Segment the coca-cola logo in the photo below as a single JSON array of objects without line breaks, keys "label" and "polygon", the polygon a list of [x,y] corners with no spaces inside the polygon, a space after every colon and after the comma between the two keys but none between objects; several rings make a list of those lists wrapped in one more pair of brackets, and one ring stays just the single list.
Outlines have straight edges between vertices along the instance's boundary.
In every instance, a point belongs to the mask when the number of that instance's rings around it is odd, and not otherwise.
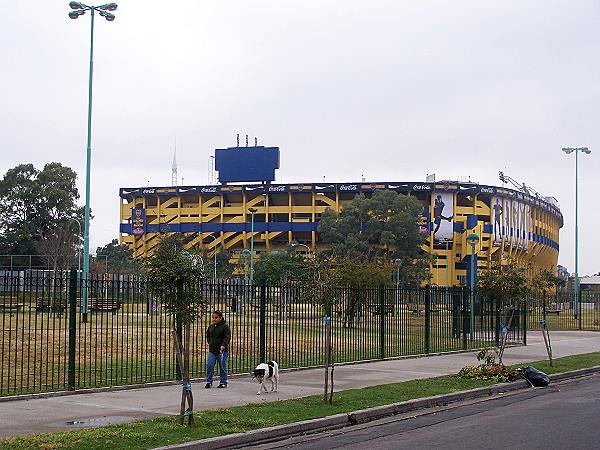
[{"label": "coca-cola logo", "polygon": [[339,189],[341,191],[354,191],[358,189],[358,186],[355,184],[351,185],[341,185]]},{"label": "coca-cola logo", "polygon": [[286,187],[284,186],[273,186],[269,187],[269,192],[285,192]]},{"label": "coca-cola logo", "polygon": [[492,188],[490,188],[482,187],[480,190],[481,193],[492,194],[494,193],[494,189]]},{"label": "coca-cola logo", "polygon": [[431,186],[429,185],[414,185],[413,188],[413,190],[431,190]]},{"label": "coca-cola logo", "polygon": [[153,194],[155,193],[155,189],[145,189],[141,192],[144,194]]},{"label": "coca-cola logo", "polygon": [[217,188],[215,187],[204,187],[199,191],[202,193],[215,193],[217,192]]}]

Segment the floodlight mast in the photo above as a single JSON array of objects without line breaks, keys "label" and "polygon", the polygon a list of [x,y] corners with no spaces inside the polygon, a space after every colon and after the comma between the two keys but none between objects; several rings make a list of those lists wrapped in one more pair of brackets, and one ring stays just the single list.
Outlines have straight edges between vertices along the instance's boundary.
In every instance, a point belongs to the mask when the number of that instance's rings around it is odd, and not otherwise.
[{"label": "floodlight mast", "polygon": [[578,260],[578,185],[578,155],[580,152],[586,154],[591,154],[591,150],[587,147],[582,147],[574,148],[566,147],[561,150],[567,154],[575,153],[575,268],[573,306],[574,317],[579,320],[579,328],[581,329],[580,298]]},{"label": "floodlight mast", "polygon": [[84,239],[83,276],[82,315],[82,321],[87,322],[88,311],[89,273],[89,237],[90,215],[90,185],[91,161],[92,110],[93,62],[94,26],[94,16],[96,11],[108,21],[114,21],[115,15],[105,11],[113,11],[117,9],[117,3],[110,3],[99,6],[95,6],[87,5],[81,2],[71,1],[68,6],[74,11],[69,12],[68,16],[72,19],[77,19],[90,10],[91,19],[90,48],[88,99],[87,141],[86,162],[86,181],[85,204]]}]

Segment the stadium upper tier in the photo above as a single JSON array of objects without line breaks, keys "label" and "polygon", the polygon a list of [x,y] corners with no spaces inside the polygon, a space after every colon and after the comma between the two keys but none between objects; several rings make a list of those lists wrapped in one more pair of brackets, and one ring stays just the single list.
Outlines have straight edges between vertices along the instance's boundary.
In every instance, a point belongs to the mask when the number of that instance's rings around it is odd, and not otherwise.
[{"label": "stadium upper tier", "polygon": [[319,248],[318,226],[321,215],[328,207],[338,212],[360,192],[368,196],[377,190],[387,189],[418,198],[424,206],[419,229],[428,236],[424,249],[434,256],[430,270],[431,282],[440,285],[455,285],[468,284],[471,247],[466,241],[467,234],[476,233],[480,239],[476,247],[478,267],[482,268],[506,254],[533,272],[546,268],[554,270],[558,259],[559,231],[563,224],[563,217],[554,198],[539,198],[509,188],[452,181],[431,183],[405,182],[308,183],[120,188],[120,224],[121,242],[131,247],[136,258],[152,251],[163,233],[182,233],[188,248],[196,248],[210,254],[225,249],[235,258],[244,249],[250,247],[252,216],[250,209],[254,212],[254,248],[258,254],[288,247],[293,242],[303,243],[315,251]]}]

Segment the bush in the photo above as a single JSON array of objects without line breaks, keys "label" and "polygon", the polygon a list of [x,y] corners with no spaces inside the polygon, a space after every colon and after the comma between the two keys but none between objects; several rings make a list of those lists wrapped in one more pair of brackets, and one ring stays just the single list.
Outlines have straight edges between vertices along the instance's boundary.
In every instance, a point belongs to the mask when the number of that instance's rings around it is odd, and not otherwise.
[{"label": "bush", "polygon": [[492,348],[487,348],[480,351],[477,356],[478,361],[483,361],[482,364],[475,366],[471,365],[463,367],[459,372],[458,375],[463,378],[482,380],[492,380],[496,382],[509,382],[521,378],[520,373],[515,369],[496,363],[496,358],[497,350]]}]

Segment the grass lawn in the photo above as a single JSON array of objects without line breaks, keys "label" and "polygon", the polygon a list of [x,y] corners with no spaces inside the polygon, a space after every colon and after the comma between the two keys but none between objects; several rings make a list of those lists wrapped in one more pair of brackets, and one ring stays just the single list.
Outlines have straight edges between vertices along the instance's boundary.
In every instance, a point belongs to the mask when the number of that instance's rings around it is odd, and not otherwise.
[{"label": "grass lawn", "polygon": [[[233,433],[246,431],[367,408],[418,398],[475,388],[493,384],[489,381],[463,379],[456,376],[443,376],[435,378],[398,383],[344,391],[335,394],[333,405],[323,405],[321,396],[312,396],[299,399],[235,407],[227,409],[199,412],[195,413],[196,423],[192,428],[179,426],[175,417],[161,418],[99,428],[29,436],[0,440],[0,449],[103,449],[109,447],[124,449],[144,449]],[[600,365],[600,352],[560,358],[555,361],[555,367],[549,369],[547,361],[537,361],[530,364],[548,373],[555,373]]]}]

